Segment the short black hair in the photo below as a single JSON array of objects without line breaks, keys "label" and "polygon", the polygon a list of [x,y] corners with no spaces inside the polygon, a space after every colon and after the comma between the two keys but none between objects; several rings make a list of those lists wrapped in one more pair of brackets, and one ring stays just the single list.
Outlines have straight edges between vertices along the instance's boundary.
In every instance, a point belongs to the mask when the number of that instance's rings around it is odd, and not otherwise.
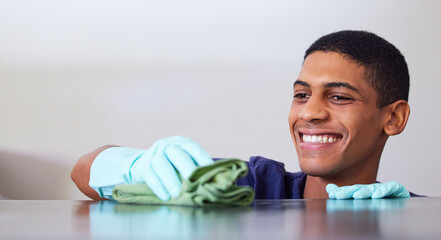
[{"label": "short black hair", "polygon": [[410,82],[407,64],[404,57],[396,47],[384,39],[372,33],[365,31],[344,30],[326,35],[320,38],[311,45],[305,52],[304,60],[311,54],[316,51],[331,52],[336,52],[343,55],[346,59],[356,62],[365,68],[365,77],[368,83],[374,88],[377,93],[377,107],[381,108],[398,100],[403,100],[408,101],[409,88]]}]

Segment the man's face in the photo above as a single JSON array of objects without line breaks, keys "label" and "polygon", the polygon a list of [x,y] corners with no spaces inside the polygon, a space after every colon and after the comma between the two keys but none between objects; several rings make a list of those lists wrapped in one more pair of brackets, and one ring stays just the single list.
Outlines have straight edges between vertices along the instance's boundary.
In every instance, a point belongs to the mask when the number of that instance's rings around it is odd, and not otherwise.
[{"label": "man's face", "polygon": [[387,137],[383,130],[386,114],[376,106],[377,95],[374,89],[368,85],[364,78],[364,67],[348,60],[338,53],[332,52],[319,52],[311,53],[305,60],[298,78],[294,84],[294,96],[289,117],[291,135],[297,151],[300,167],[305,173],[313,176],[337,178],[342,177],[355,177],[352,175],[361,173],[368,168],[376,168]]}]

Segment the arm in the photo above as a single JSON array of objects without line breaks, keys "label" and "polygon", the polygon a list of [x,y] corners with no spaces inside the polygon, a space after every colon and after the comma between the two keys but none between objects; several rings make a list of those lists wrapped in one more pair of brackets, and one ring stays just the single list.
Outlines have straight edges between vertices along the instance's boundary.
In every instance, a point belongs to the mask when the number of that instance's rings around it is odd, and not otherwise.
[{"label": "arm", "polygon": [[90,198],[94,200],[105,200],[100,198],[98,193],[89,186],[90,174],[91,165],[97,156],[103,151],[109,148],[114,147],[119,147],[115,145],[107,145],[98,148],[91,152],[86,154],[79,159],[73,169],[71,173],[71,177],[73,181],[81,192]]},{"label": "arm", "polygon": [[113,188],[117,185],[121,184],[146,183],[157,196],[163,201],[167,201],[172,197],[177,197],[180,192],[181,182],[180,177],[177,172],[179,172],[184,179],[189,177],[190,175],[197,166],[203,166],[211,164],[213,161],[207,152],[196,143],[189,139],[177,136],[157,140],[149,149],[139,149],[123,147],[112,145],[103,146],[87,154],[80,158],[71,173],[71,177],[81,192],[94,200],[113,199],[112,194]]}]

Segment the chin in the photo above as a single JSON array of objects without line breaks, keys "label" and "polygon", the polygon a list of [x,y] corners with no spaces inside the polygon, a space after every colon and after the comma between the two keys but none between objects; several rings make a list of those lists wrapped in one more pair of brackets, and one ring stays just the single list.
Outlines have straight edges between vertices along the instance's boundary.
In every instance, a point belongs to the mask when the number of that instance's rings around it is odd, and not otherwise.
[{"label": "chin", "polygon": [[304,160],[299,160],[299,164],[300,168],[305,174],[316,177],[324,177],[331,176],[335,175],[335,168],[334,168],[330,166],[326,166],[329,164],[326,164],[322,161],[318,160],[314,161],[313,159],[302,159]]},{"label": "chin", "polygon": [[309,176],[318,177],[324,177],[328,175],[327,173],[326,175],[326,173],[322,171],[318,171],[307,169],[303,170],[305,169],[302,169],[302,172]]}]

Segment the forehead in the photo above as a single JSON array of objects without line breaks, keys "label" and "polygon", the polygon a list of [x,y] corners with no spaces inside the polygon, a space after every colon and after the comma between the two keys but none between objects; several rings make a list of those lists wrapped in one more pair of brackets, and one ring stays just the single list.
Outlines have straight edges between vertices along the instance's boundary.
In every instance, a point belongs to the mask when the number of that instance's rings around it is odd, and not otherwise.
[{"label": "forehead", "polygon": [[356,63],[345,58],[341,54],[334,52],[322,52],[318,51],[311,54],[306,58],[302,66],[298,79],[309,84],[312,87],[325,86],[326,83],[335,82],[345,82],[357,88],[362,88],[369,87],[366,82],[364,72],[364,67]]}]

